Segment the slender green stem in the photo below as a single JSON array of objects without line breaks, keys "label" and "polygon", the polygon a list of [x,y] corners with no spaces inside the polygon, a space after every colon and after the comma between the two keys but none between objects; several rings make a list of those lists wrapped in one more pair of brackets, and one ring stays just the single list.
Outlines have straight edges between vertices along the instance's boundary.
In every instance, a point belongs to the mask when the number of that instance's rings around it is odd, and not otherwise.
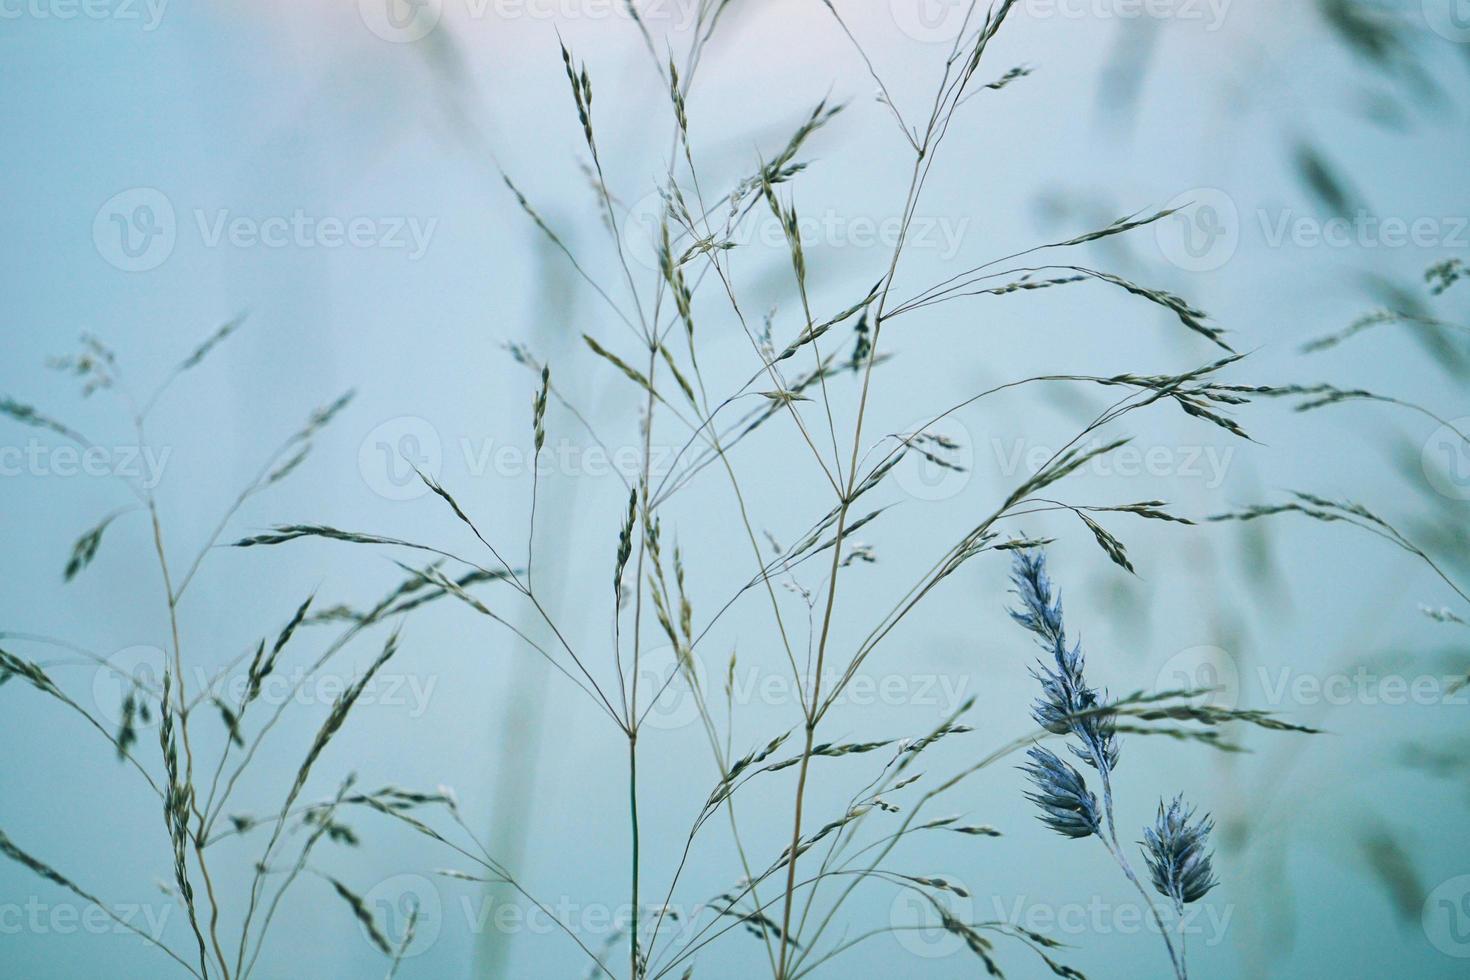
[{"label": "slender green stem", "polygon": [[639,977],[639,913],[640,891],[640,841],[637,787],[637,741],[636,732],[629,737],[629,796],[631,835],[631,909],[630,938],[630,979],[635,980]]}]

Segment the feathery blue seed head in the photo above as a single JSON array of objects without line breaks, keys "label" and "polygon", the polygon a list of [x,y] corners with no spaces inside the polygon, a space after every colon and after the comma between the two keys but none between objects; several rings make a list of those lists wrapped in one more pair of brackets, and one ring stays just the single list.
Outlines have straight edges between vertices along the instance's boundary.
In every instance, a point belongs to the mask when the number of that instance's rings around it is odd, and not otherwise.
[{"label": "feathery blue seed head", "polygon": [[1079,771],[1048,750],[1040,747],[1032,747],[1027,754],[1033,763],[1021,767],[1035,785],[1036,791],[1025,795],[1041,809],[1040,820],[1053,830],[1069,838],[1080,839],[1100,833],[1101,817],[1096,796],[1087,789],[1085,780]]},{"label": "feathery blue seed head", "polygon": [[1166,805],[1161,801],[1155,825],[1144,829],[1145,841],[1141,842],[1156,891],[1173,901],[1178,911],[1185,904],[1199,900],[1218,883],[1212,872],[1213,853],[1208,850],[1208,839],[1213,827],[1213,820],[1207,815],[1196,822],[1193,808],[1186,808],[1181,795]]},{"label": "feathery blue seed head", "polygon": [[1046,558],[1043,549],[1014,551],[1012,581],[1023,608],[1009,612],[1017,622],[1038,635],[1044,646],[1050,649],[1064,644],[1061,598],[1054,594],[1052,584],[1046,570]]},{"label": "feathery blue seed head", "polygon": [[1075,717],[1096,709],[1104,703],[1097,691],[1086,684],[1083,674],[1085,661],[1080,644],[1067,645],[1060,596],[1056,594],[1046,568],[1045,552],[1040,549],[1016,551],[1011,577],[1022,608],[1009,611],[1014,619],[1037,636],[1043,647],[1051,653],[1054,667],[1041,662],[1031,671],[1042,687],[1042,697],[1033,704],[1032,715],[1042,727],[1055,734],[1075,733],[1084,745],[1071,748],[1079,758],[1097,769],[1099,758],[1110,771],[1118,763],[1119,751],[1113,718],[1105,713]]}]

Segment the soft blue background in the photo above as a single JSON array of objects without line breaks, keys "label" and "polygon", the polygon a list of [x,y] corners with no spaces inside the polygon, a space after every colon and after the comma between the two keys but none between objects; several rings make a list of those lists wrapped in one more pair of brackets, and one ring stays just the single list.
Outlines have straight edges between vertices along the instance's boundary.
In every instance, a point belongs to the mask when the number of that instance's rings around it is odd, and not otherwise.
[{"label": "soft blue background", "polygon": [[[622,17],[475,17],[457,0],[423,43],[385,43],[348,3],[173,4],[151,32],[140,21],[39,18],[30,7],[0,23],[3,138],[0,390],[117,447],[133,438],[107,391],[86,400],[42,364],[90,332],[110,345],[144,391],[217,325],[248,309],[248,325],[162,400],[149,435],[171,453],[159,493],[170,554],[191,556],[240,485],[313,408],[353,386],[360,394],[294,479],[247,505],[233,534],[311,520],[471,550],[474,543],[434,499],[386,500],[370,442],[405,416],[426,420],[443,447],[441,478],[514,555],[524,542],[528,480],[474,469],[461,447],[527,446],[533,376],[499,349],[504,339],[529,342],[612,446],[635,444],[636,393],[574,342],[583,331],[631,351],[628,334],[550,252],[496,177],[492,153],[604,284],[618,285],[555,43],[558,28],[593,74],[599,144],[613,190],[629,206],[651,193],[667,164],[668,110],[638,34]],[[1231,380],[1357,384],[1460,416],[1464,387],[1397,327],[1384,327],[1334,351],[1303,359],[1296,348],[1375,306],[1367,275],[1407,282],[1466,247],[1271,247],[1259,215],[1327,216],[1293,170],[1292,147],[1310,141],[1345,172],[1358,202],[1382,216],[1448,218],[1466,214],[1464,100],[1419,98],[1412,82],[1370,70],[1328,34],[1312,5],[1235,0],[1220,25],[1035,15],[1022,6],[990,51],[983,80],[1024,62],[1035,74],[966,104],[944,146],[919,213],[964,229],[958,258],[916,249],[898,279],[907,293],[981,261],[1208,189],[1238,208],[1239,250],[1217,270],[1178,269],[1149,228],[1071,256],[1183,293],[1254,353]],[[1385,831],[1404,844],[1423,892],[1469,871],[1464,782],[1434,780],[1399,765],[1404,742],[1463,747],[1464,706],[1269,704],[1258,669],[1315,677],[1394,654],[1401,675],[1443,674],[1454,635],[1415,610],[1454,599],[1427,569],[1367,534],[1289,520],[1269,526],[1267,552],[1237,527],[1109,523],[1133,548],[1138,580],[1108,565],[1081,527],[1040,519],[1026,531],[1059,535],[1053,562],[1097,682],[1119,692],[1165,683],[1180,651],[1219,646],[1240,666],[1240,701],[1331,729],[1319,739],[1244,733],[1254,755],[1222,757],[1179,743],[1130,741],[1119,777],[1120,820],[1141,827],[1160,795],[1184,791],[1248,844],[1221,850],[1210,909],[1230,925],[1190,950],[1197,977],[1463,976],[1464,964],[1430,945],[1411,901],[1402,915],[1372,869],[1363,841]],[[528,830],[517,868],[537,895],[574,906],[594,947],[607,937],[595,910],[626,902],[625,744],[580,695],[467,610],[444,604],[410,618],[395,671],[433,689],[426,705],[363,704],[324,758],[307,796],[322,797],[349,768],[363,785],[454,786],[471,825],[515,853],[514,821]],[[754,168],[824,94],[851,104],[802,154],[813,166],[790,188],[803,214],[886,220],[898,209],[911,161],[865,70],[821,3],[733,3],[688,106],[703,179],[721,190]],[[868,431],[894,433],[980,388],[1038,372],[1170,372],[1206,362],[1215,351],[1151,308],[1098,284],[957,303],[894,321],[882,339],[899,357],[878,373]],[[1129,419],[1141,446],[1233,450],[1222,487],[1190,474],[1079,477],[1066,499],[1107,504],[1159,496],[1195,517],[1298,487],[1360,500],[1409,529],[1431,519],[1462,525],[1468,504],[1438,495],[1417,463],[1437,424],[1384,406],[1352,405],[1303,416],[1267,402],[1240,414],[1260,445],[1238,443],[1171,410]],[[157,804],[77,719],[13,681],[0,691],[0,828],[110,902],[171,906],[149,882],[172,877]],[[166,622],[146,523],[135,513],[111,527],[93,567],[65,588],[59,574],[73,540],[126,496],[114,480],[29,473],[2,479],[0,630],[59,636],[101,654],[165,642]],[[1014,484],[1000,458],[1018,444],[1054,446],[1101,403],[1095,392],[1034,388],[973,407],[959,419],[975,472],[938,505],[890,494],[904,506],[862,536],[880,556],[842,587],[834,649],[850,649],[885,603]],[[878,653],[873,677],[942,677],[977,697],[972,734],[930,762],[935,776],[1027,730],[1029,644],[1004,618],[1004,564],[991,557],[968,564]],[[904,869],[966,881],[979,919],[1015,906],[1132,902],[1100,848],[1051,836],[1031,818],[1017,773],[997,766],[936,807],[1003,828],[1003,840],[929,840],[900,852]],[[362,605],[397,580],[384,554],[313,543],[210,555],[181,612],[188,659],[223,665],[278,628],[305,593]],[[614,476],[565,471],[542,480],[538,564],[574,644],[608,667],[608,572],[626,492]],[[642,745],[645,898],[656,902],[714,772],[697,726],[650,734]],[[323,881],[305,879],[277,925],[259,976],[381,976],[383,963]],[[194,214],[372,216],[437,222],[422,258],[395,249],[208,246]],[[697,622],[750,574],[725,477],[712,468],[664,516],[687,555]],[[24,928],[0,933],[4,977],[159,977],[168,962],[133,938]],[[776,427],[735,456],[758,524],[788,542],[827,505],[800,444]],[[904,35],[895,3],[839,4],[908,117],[921,118],[946,48]],[[159,267],[131,274],[110,266],[93,238],[93,218],[115,193],[156,187],[177,211],[177,245]],[[464,861],[357,814],[360,850],[324,849],[317,862],[357,888]],[[402,977],[468,977],[500,936],[477,936],[466,916],[486,899],[473,885],[436,878],[438,939],[403,965]],[[782,661],[763,598],[752,592],[702,648],[714,687],[729,653],[774,674]],[[887,268],[885,249],[812,244],[813,300],[819,311],[845,307]],[[1081,929],[1065,959],[1097,977],[1162,976],[1162,953],[1151,936]],[[265,813],[289,780],[323,709],[316,705],[276,732],[237,809]],[[783,251],[758,245],[734,257],[753,322],[775,303],[778,343],[796,318]],[[962,951],[919,959],[889,937],[837,961],[850,976],[973,976],[978,965]],[[906,736],[932,728],[944,706],[905,703],[835,712],[828,737]],[[1428,30],[1415,3],[1400,11],[1411,61],[1451,93],[1463,88],[1463,47]],[[697,310],[711,374],[727,383],[750,373],[751,351],[714,293]],[[702,836],[676,902],[705,901],[739,876],[722,820]],[[565,937],[520,933],[511,946],[508,976],[577,976],[586,966]],[[790,784],[753,784],[742,815],[757,855],[783,846]],[[1147,31],[1156,31],[1133,108],[1109,113],[1100,81]],[[763,968],[756,941],[736,932],[700,959],[696,977],[745,977]],[[831,815],[872,769],[847,759],[816,770],[811,813]],[[67,895],[8,863],[0,867],[0,907],[68,904]],[[793,704],[743,706],[736,753],[797,722]],[[222,893],[239,896],[256,849],[223,847]],[[891,893],[859,890],[853,926],[889,920]],[[93,668],[56,666],[54,673],[90,708]],[[1370,125],[1364,107],[1391,98],[1410,104],[1397,125]],[[999,947],[1010,976],[1046,974],[1018,945]],[[583,440],[573,418],[553,405],[550,439]],[[350,649],[341,676],[376,653],[381,631]],[[7,639],[14,652],[55,663],[65,652]],[[6,422],[0,447],[47,437]],[[833,393],[849,419],[856,389],[844,378]],[[182,916],[171,917],[168,940],[189,948]]]}]

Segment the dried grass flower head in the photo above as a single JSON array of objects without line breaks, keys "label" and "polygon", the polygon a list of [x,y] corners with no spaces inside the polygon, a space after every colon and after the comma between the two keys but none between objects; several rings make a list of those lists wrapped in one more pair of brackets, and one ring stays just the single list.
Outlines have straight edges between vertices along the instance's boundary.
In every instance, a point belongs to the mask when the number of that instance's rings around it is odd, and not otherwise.
[{"label": "dried grass flower head", "polygon": [[1156,891],[1172,900],[1177,910],[1182,910],[1183,905],[1197,901],[1219,884],[1212,871],[1212,852],[1208,850],[1208,838],[1214,826],[1209,814],[1195,821],[1195,809],[1186,806],[1181,795],[1166,805],[1161,800],[1155,825],[1144,829],[1145,840],[1141,842]]},{"label": "dried grass flower head", "polygon": [[1021,625],[1036,635],[1040,644],[1051,654],[1052,665],[1040,661],[1032,671],[1042,688],[1042,695],[1033,706],[1033,716],[1042,727],[1055,734],[1075,734],[1083,744],[1072,748],[1076,755],[1095,768],[1101,763],[1111,770],[1117,764],[1119,752],[1113,717],[1102,710],[1103,700],[1097,690],[1088,686],[1084,678],[1085,660],[1079,643],[1068,646],[1063,620],[1062,604],[1047,572],[1045,551],[1039,549],[1016,551],[1011,577],[1021,608],[1012,610],[1011,615]]},{"label": "dried grass flower head", "polygon": [[1096,796],[1088,790],[1080,773],[1071,765],[1049,750],[1034,746],[1027,753],[1032,763],[1022,767],[1037,788],[1026,796],[1041,809],[1040,820],[1053,830],[1069,838],[1078,839],[1098,834],[1101,826],[1101,815]]}]

